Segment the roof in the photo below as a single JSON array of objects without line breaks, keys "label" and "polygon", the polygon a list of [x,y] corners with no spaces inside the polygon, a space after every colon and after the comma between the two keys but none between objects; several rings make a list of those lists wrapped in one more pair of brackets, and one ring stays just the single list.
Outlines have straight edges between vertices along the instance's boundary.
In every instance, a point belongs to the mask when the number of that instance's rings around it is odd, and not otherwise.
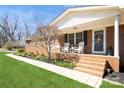
[{"label": "roof", "polygon": [[[53,26],[54,25],[58,23],[56,22],[58,22],[63,18],[70,13],[75,12],[83,12],[94,11],[101,10],[99,11],[106,10],[118,10],[121,8],[118,6],[94,6],[90,7],[86,7],[74,8],[70,8],[65,11],[59,16],[49,24],[49,26]],[[123,6],[120,7],[123,8]]]}]

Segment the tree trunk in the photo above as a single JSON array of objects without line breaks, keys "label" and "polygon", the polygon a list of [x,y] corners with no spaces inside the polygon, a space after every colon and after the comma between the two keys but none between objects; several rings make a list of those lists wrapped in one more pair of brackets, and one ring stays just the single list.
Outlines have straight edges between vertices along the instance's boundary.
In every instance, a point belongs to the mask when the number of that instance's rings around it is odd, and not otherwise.
[{"label": "tree trunk", "polygon": [[51,62],[51,48],[49,44],[48,56],[48,62]]}]

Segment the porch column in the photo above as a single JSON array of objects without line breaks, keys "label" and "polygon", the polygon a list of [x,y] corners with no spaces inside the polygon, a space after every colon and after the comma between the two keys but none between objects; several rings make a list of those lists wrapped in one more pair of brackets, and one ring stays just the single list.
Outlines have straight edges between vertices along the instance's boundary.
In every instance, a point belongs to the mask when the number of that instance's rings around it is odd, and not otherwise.
[{"label": "porch column", "polygon": [[76,33],[74,33],[74,44],[76,44]]},{"label": "porch column", "polygon": [[114,55],[115,57],[119,57],[119,15],[117,15],[115,16],[114,29]]}]

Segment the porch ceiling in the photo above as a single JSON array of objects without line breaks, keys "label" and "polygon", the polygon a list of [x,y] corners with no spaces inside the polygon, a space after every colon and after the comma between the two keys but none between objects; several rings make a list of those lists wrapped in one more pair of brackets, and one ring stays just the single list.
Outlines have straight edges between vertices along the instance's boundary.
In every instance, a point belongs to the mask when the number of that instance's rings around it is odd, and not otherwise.
[{"label": "porch ceiling", "polygon": [[95,29],[96,28],[103,27],[114,24],[114,17],[115,15],[119,15],[121,13],[117,11],[108,11],[110,12],[106,11],[108,12],[104,11],[106,12],[97,12],[93,13],[95,12],[89,13],[87,13],[83,14],[85,13],[77,14],[71,14],[71,16],[66,19],[65,20],[65,21],[58,25],[59,33],[72,33],[79,32],[85,30]]}]

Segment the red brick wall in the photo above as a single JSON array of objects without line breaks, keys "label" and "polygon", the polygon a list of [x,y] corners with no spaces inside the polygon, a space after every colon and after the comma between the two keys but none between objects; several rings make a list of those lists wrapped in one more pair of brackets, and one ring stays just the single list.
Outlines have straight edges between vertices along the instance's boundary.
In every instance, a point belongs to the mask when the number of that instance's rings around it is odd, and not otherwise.
[{"label": "red brick wall", "polygon": [[107,66],[111,68],[113,68],[111,69],[115,72],[119,72],[120,68],[118,67],[120,67],[119,58],[111,57],[106,57]]},{"label": "red brick wall", "polygon": [[114,27],[107,27],[106,30],[106,49],[109,49],[107,48],[112,47],[114,50]]},{"label": "red brick wall", "polygon": [[120,29],[119,38],[120,42],[119,40],[120,46],[119,44],[120,52],[119,50],[120,54],[120,60],[121,72],[123,70],[124,72],[124,25],[122,25],[118,28]]},{"label": "red brick wall", "polygon": [[87,45],[85,46],[85,50],[84,50],[86,54],[91,54],[92,52],[92,32],[93,31],[89,30],[87,32]]},{"label": "red brick wall", "polygon": [[[42,56],[42,54],[47,56],[47,52],[45,48],[44,47],[43,48],[41,44],[41,46],[37,46],[36,47],[35,42],[30,42],[28,46],[27,44],[25,47],[25,49],[27,52],[31,52],[35,54],[41,54]],[[54,44],[57,45],[61,45],[61,47],[64,43],[64,35],[60,35],[57,40],[56,40]],[[54,52],[54,49],[51,50]],[[59,51],[59,50],[58,49],[58,51]]]},{"label": "red brick wall", "polygon": [[36,46],[35,43],[36,42],[30,42],[28,47],[27,45],[25,48],[25,49],[28,53],[29,52],[36,54],[47,55],[46,49],[40,46]]}]

